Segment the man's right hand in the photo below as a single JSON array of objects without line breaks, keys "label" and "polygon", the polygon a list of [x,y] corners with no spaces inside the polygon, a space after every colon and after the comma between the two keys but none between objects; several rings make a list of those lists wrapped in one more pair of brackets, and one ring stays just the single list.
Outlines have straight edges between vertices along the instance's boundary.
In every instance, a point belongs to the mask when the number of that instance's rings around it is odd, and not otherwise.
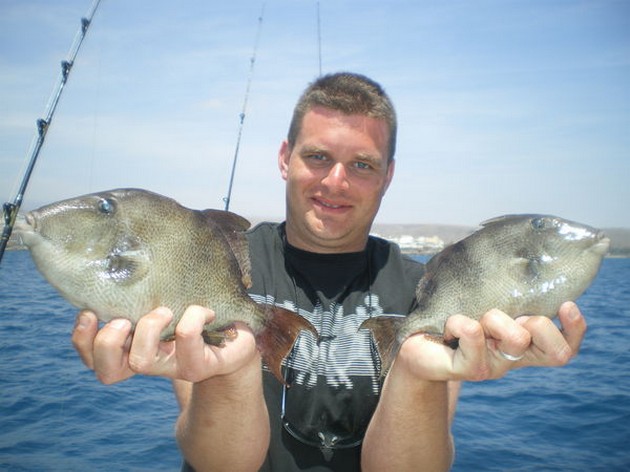
[{"label": "man's right hand", "polygon": [[93,312],[83,311],[78,314],[72,337],[72,342],[85,365],[94,371],[98,379],[105,384],[112,384],[126,379],[136,374],[152,375],[197,382],[216,376],[234,373],[259,357],[253,333],[245,324],[236,323],[237,335],[234,339],[227,340],[224,347],[211,346],[205,343],[202,336],[204,325],[214,320],[214,311],[195,305],[188,307],[176,327],[174,341],[160,341],[160,333],[170,322],[173,315],[171,311],[163,307],[157,308],[140,319],[132,333],[132,324],[126,319],[115,319],[98,329],[98,320]]}]

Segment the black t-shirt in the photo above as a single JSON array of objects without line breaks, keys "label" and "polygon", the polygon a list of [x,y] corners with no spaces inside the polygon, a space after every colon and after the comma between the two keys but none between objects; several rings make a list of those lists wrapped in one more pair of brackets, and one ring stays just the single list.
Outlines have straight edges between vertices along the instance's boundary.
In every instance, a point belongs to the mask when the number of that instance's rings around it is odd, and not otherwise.
[{"label": "black t-shirt", "polygon": [[271,421],[271,442],[266,462],[260,471],[360,471],[360,444],[379,397],[380,389],[380,361],[369,331],[357,329],[365,319],[384,314],[407,315],[415,305],[415,287],[423,271],[423,265],[401,254],[397,246],[379,238],[370,237],[365,251],[345,254],[313,254],[290,246],[286,241],[283,224],[264,223],[251,230],[248,235],[252,268],[252,285],[249,294],[258,303],[274,304],[298,313],[310,321],[319,333],[319,341],[310,333],[303,331],[285,362],[284,374],[292,387],[285,389],[270,372],[265,370],[263,376],[265,395]]}]

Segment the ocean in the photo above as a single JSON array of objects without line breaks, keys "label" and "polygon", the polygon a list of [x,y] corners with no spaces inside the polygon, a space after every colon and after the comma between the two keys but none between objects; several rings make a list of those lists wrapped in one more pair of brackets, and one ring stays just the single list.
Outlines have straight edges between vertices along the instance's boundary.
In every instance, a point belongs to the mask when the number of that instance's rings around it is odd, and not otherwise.
[{"label": "ocean", "polygon": [[[69,340],[76,310],[61,298],[39,275],[26,251],[6,252],[0,268],[0,471],[178,471],[181,463],[181,457],[174,439],[174,423],[177,413],[177,406],[168,380],[139,376],[117,385],[104,386],[82,365]],[[569,471],[630,471],[630,259],[606,259],[596,281],[578,302],[590,325],[579,356],[564,368],[527,368],[511,372],[502,380],[464,384],[454,426],[456,449],[455,472],[484,471],[500,472]]]}]

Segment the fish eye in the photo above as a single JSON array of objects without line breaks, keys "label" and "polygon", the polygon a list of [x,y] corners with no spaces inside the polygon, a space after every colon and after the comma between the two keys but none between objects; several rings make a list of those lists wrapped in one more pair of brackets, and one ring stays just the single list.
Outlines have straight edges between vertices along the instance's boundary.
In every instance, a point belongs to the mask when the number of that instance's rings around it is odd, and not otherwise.
[{"label": "fish eye", "polygon": [[99,200],[98,205],[98,210],[102,213],[108,215],[113,213],[114,211],[114,203],[109,199],[103,198]]},{"label": "fish eye", "polygon": [[536,217],[538,218],[533,218],[531,221],[531,225],[534,230],[541,230],[545,229],[546,225],[545,219],[541,217]]}]

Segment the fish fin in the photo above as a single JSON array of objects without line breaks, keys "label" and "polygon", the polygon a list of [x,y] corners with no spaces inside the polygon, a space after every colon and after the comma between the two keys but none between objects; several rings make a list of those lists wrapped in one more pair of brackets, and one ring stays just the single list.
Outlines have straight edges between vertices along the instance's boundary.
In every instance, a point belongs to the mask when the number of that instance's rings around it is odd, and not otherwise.
[{"label": "fish fin", "polygon": [[231,212],[222,210],[210,209],[206,209],[201,212],[210,220],[218,224],[222,230],[226,230],[232,232],[244,232],[252,225],[246,218]]},{"label": "fish fin", "polygon": [[265,363],[274,376],[282,383],[289,386],[284,379],[281,370],[282,361],[286,357],[293,346],[301,330],[312,332],[317,339],[318,335],[317,331],[311,323],[300,315],[282,308],[274,306],[268,306],[265,323],[263,328],[256,336],[256,340],[258,348]]},{"label": "fish fin", "polygon": [[250,288],[252,284],[251,279],[251,264],[249,256],[249,247],[247,239],[244,233],[251,225],[248,220],[232,212],[208,209],[202,212],[223,235],[228,243],[237,262],[242,275],[241,279],[243,284],[246,289]]},{"label": "fish fin", "polygon": [[247,289],[251,288],[252,284],[251,275],[247,274],[242,276],[241,281],[244,287]]},{"label": "fish fin", "polygon": [[143,278],[148,272],[150,265],[149,258],[145,251],[139,250],[129,250],[114,254],[110,254],[107,258],[106,267],[106,275],[109,279],[122,284],[135,282]]},{"label": "fish fin", "polygon": [[102,275],[108,279],[120,284],[134,283],[146,276],[151,266],[150,255],[146,249],[146,247],[140,239],[129,235],[125,235],[118,239],[108,255],[104,261],[104,270]]},{"label": "fish fin", "polygon": [[404,321],[406,317],[385,315],[368,319],[363,322],[359,329],[367,329],[371,330],[373,339],[381,360],[381,377],[385,377],[391,366],[398,352],[400,345],[397,339],[397,333],[401,325]]},{"label": "fish fin", "polygon": [[234,324],[231,324],[218,330],[205,330],[202,332],[202,336],[206,344],[222,347],[225,347],[225,340],[232,340],[236,338],[238,334],[238,332]]},{"label": "fish fin", "polygon": [[523,274],[525,276],[530,280],[533,281],[540,277],[541,273],[541,267],[543,267],[540,257],[532,255],[522,255],[518,257],[514,257],[511,261],[511,267],[519,271],[519,274]]},{"label": "fish fin", "polygon": [[249,256],[249,245],[244,233],[232,233],[231,237],[227,238],[229,244],[237,262],[241,273],[241,281],[246,290],[252,287],[251,275],[251,264]]}]

